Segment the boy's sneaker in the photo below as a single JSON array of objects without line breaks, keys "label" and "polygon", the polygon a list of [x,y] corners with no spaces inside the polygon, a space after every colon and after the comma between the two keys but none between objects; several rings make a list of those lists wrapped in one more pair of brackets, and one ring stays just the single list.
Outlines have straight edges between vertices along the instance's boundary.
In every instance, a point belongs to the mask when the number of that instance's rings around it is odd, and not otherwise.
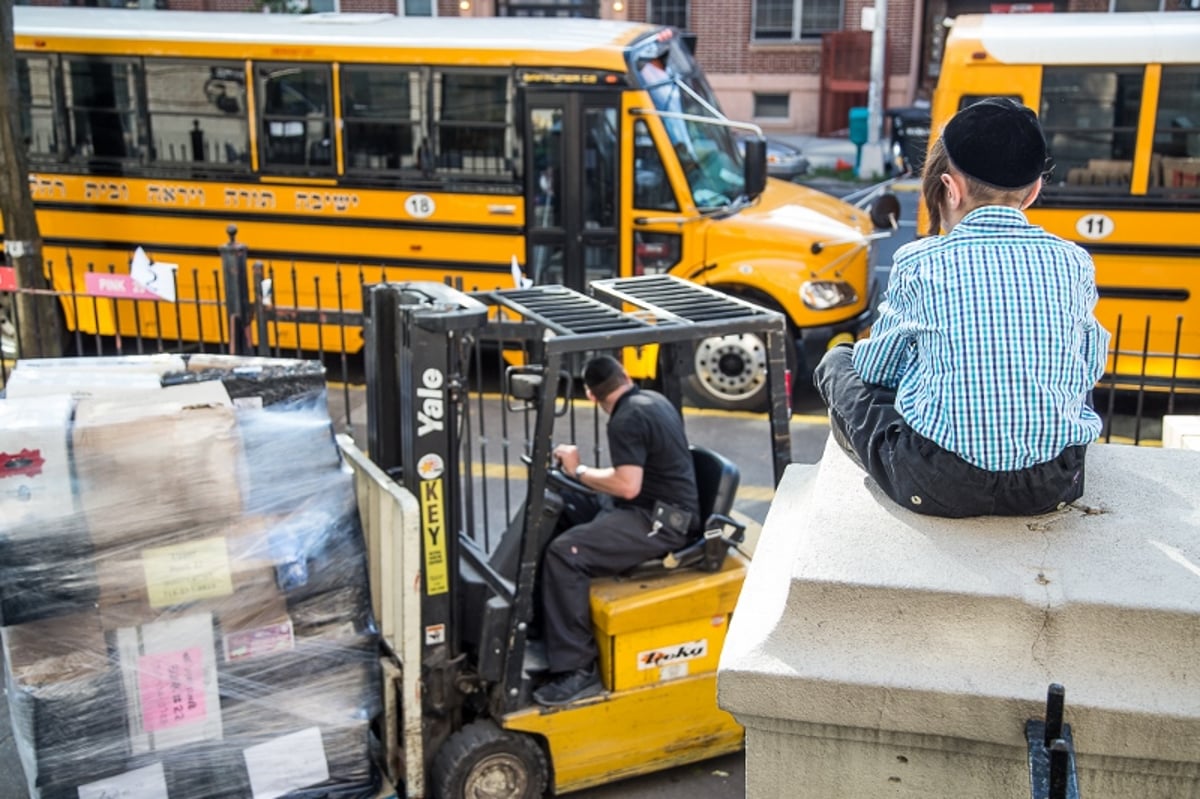
[{"label": "boy's sneaker", "polygon": [[603,692],[603,686],[596,668],[594,661],[589,667],[569,672],[559,673],[533,693],[534,701],[545,706],[558,706],[568,704],[576,700],[598,695]]}]

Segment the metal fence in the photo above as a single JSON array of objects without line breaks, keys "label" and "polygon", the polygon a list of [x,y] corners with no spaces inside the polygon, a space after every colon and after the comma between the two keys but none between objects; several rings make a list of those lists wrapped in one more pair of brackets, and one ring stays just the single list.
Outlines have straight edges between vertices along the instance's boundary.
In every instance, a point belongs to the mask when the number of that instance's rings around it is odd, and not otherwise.
[{"label": "metal fence", "polygon": [[[349,430],[366,420],[356,418],[351,393],[364,381],[360,355],[363,287],[398,276],[398,270],[364,264],[342,265],[334,272],[332,292],[327,277],[323,295],[322,277],[293,264],[282,265],[251,260],[246,245],[236,241],[236,227],[228,227],[229,241],[217,247],[211,270],[172,271],[167,301],[131,281],[128,265],[75,264],[69,251],[62,261],[46,260],[45,267],[51,290],[16,289],[11,269],[0,270],[0,387],[6,382],[18,354],[26,349],[20,339],[17,294],[53,296],[65,355],[97,356],[164,353],[218,353],[320,359],[325,366],[331,390],[341,392],[342,418],[334,420]],[[1163,415],[1200,412],[1200,354],[1181,351],[1186,320],[1174,318],[1174,347],[1165,351],[1150,349],[1152,318],[1135,320],[1118,317],[1108,353],[1114,374],[1104,376],[1093,393],[1094,406],[1105,421],[1102,442],[1158,445]],[[1157,341],[1164,339],[1160,321],[1155,321]]]}]

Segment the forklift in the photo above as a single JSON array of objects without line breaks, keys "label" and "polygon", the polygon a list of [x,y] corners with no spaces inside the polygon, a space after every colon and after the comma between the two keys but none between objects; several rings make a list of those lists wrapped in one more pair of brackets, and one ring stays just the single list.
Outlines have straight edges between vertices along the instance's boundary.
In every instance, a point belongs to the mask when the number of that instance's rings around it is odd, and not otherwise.
[{"label": "forklift", "polygon": [[534,799],[735,752],[743,747],[743,729],[715,703],[719,656],[748,565],[738,548],[745,530],[731,515],[740,470],[717,452],[693,446],[702,506],[703,535],[682,549],[619,576],[592,581],[591,605],[604,693],[551,709],[531,700],[547,668],[538,633],[538,572],[543,549],[553,535],[567,486],[581,489],[552,462],[553,444],[570,439],[602,464],[607,444],[600,411],[576,388],[584,360],[600,353],[659,359],[658,388],[680,409],[690,343],[706,337],[754,333],[765,343],[770,404],[765,420],[776,484],[791,459],[784,317],[775,311],[666,275],[593,281],[587,295],[559,285],[465,293],[441,283],[417,282],[364,286],[364,321],[368,458],[345,436],[338,437],[345,459],[353,467],[370,557],[372,599],[381,630],[385,709],[379,728],[384,773],[401,797]]}]

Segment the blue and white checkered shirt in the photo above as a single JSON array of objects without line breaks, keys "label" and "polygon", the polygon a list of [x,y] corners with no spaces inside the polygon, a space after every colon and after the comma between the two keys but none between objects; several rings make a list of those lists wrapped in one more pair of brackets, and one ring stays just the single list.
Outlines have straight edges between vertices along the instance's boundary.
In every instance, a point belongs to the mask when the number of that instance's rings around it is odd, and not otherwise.
[{"label": "blue and white checkered shirt", "polygon": [[972,211],[947,235],[917,240],[897,250],[887,292],[869,338],[855,344],[852,364],[863,381],[897,388],[896,408],[913,430],[978,467],[994,471],[1018,470],[1054,459],[1068,446],[1094,442],[1102,422],[1086,400],[1105,367],[1109,334],[1093,317],[1097,296],[1093,261],[1083,249],[1028,223],[1023,213],[1011,207],[987,206]]}]

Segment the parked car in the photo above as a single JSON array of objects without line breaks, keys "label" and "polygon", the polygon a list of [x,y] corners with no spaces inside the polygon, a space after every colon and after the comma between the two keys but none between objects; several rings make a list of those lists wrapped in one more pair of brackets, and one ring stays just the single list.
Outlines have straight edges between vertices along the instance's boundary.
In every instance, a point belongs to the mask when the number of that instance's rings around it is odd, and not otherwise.
[{"label": "parked car", "polygon": [[886,114],[890,123],[891,133],[890,137],[891,153],[887,167],[893,175],[919,174],[924,163],[931,126],[931,108],[920,106],[888,108]]},{"label": "parked car", "polygon": [[[769,176],[786,180],[792,180],[806,173],[809,166],[808,160],[797,147],[778,139],[766,137],[767,147],[767,169]],[[752,134],[736,135],[738,146],[744,156],[744,146],[747,139],[752,138]]]}]

